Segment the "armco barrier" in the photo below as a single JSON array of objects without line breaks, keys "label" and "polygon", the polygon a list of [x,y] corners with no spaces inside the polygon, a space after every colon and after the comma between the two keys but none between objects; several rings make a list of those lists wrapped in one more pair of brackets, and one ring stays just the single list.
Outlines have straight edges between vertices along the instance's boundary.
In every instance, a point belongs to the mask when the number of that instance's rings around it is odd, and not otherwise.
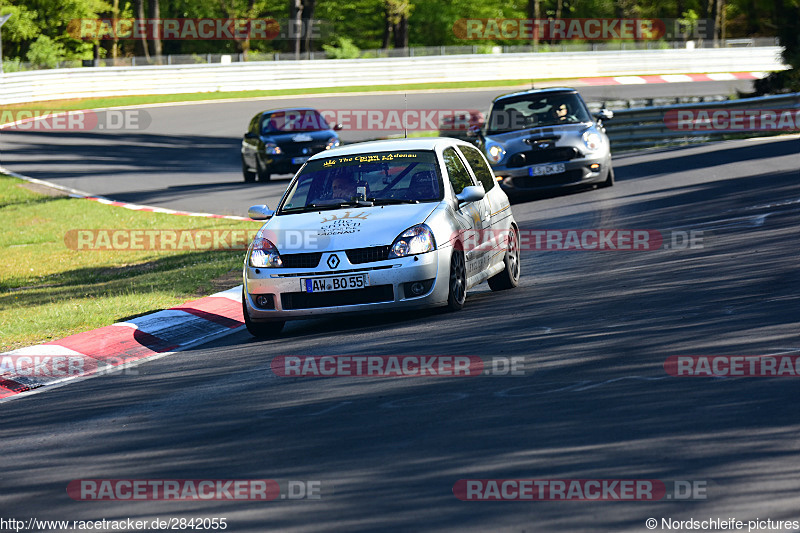
[{"label": "armco barrier", "polygon": [[782,70],[780,47],[645,50],[588,52],[502,54],[342,60],[321,60],[237,63],[221,65],[196,65],[137,67],[80,68],[9,73],[0,78],[0,105],[48,100],[128,95],[185,93],[382,85],[436,82],[461,82],[512,79],[541,79],[638,75]]},{"label": "armco barrier", "polygon": [[613,150],[635,149],[654,146],[706,141],[720,138],[736,131],[716,131],[704,129],[697,131],[679,131],[674,126],[670,128],[665,118],[668,113],[680,111],[695,110],[778,110],[785,109],[800,110],[800,92],[790,94],[714,102],[706,102],[665,106],[647,107],[614,111],[614,118],[605,122]]}]

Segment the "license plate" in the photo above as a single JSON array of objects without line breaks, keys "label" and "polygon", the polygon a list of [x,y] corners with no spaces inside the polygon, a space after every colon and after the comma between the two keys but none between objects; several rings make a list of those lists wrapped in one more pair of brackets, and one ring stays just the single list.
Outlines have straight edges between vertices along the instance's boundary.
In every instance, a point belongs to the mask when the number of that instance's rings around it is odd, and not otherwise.
[{"label": "license plate", "polygon": [[292,158],[292,163],[295,164],[301,164],[306,162],[309,158],[309,156],[304,156],[302,157],[296,157]]},{"label": "license plate", "polygon": [[529,168],[529,176],[536,176],[549,175],[561,173],[565,172],[565,163],[558,163],[556,164],[550,164],[533,166]]},{"label": "license plate", "polygon": [[369,286],[369,279],[368,274],[357,274],[332,277],[318,278],[306,278],[301,280],[305,292],[310,293],[357,289],[364,288]]}]

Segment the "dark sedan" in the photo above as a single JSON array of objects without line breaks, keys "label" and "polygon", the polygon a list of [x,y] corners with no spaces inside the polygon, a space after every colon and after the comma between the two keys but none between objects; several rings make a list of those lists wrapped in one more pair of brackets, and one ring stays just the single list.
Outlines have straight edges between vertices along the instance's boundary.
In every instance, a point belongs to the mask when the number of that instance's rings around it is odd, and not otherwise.
[{"label": "dark sedan", "polygon": [[612,113],[604,109],[593,116],[576,90],[567,87],[519,92],[498,97],[494,100],[485,132],[474,128],[471,133],[478,136],[478,143],[484,150],[498,181],[509,196],[528,191],[592,184],[606,188],[615,184],[609,142],[602,121],[613,117]]},{"label": "dark sedan", "polygon": [[268,182],[273,174],[293,174],[314,154],[340,145],[340,140],[335,130],[341,129],[341,125],[330,125],[317,110],[309,108],[294,108],[263,111],[252,118],[242,141],[241,150],[242,169],[245,182],[253,182],[257,177],[260,182]]}]

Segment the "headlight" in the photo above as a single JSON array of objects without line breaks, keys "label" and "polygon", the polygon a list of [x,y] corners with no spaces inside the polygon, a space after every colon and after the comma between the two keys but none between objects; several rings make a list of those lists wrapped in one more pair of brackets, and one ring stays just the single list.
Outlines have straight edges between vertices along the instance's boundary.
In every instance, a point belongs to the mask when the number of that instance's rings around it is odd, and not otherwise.
[{"label": "headlight", "polygon": [[250,252],[249,263],[251,267],[260,268],[267,268],[282,267],[282,260],[278,251],[274,244],[269,240],[258,237],[256,237],[253,242]]},{"label": "headlight", "polygon": [[486,148],[487,157],[490,161],[494,163],[498,163],[502,160],[506,153],[505,149],[501,145],[493,143],[487,143]]},{"label": "headlight", "polygon": [[273,143],[265,143],[264,150],[265,148],[265,153],[271,155],[277,155],[282,153],[281,149],[277,144]]},{"label": "headlight", "polygon": [[391,248],[388,258],[396,258],[419,254],[431,251],[435,249],[435,241],[431,231],[426,225],[421,224],[409,228],[396,238]]},{"label": "headlight", "polygon": [[596,151],[602,147],[602,140],[600,136],[596,133],[591,131],[585,131],[582,136],[583,141],[588,149],[591,151]]},{"label": "headlight", "polygon": [[328,141],[325,147],[326,150],[332,148],[337,147],[340,145],[340,141],[337,137],[333,137],[328,140]]}]

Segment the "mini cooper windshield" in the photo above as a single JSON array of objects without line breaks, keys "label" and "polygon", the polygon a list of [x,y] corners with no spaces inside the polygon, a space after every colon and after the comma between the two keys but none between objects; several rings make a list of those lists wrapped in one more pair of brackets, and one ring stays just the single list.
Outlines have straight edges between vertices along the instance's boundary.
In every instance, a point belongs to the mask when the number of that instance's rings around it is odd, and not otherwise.
[{"label": "mini cooper windshield", "polygon": [[487,135],[494,135],[531,128],[579,123],[587,123],[592,121],[590,114],[577,94],[556,93],[542,96],[525,95],[500,99],[495,102],[492,109],[487,130]]},{"label": "mini cooper windshield", "polygon": [[312,160],[307,163],[293,182],[277,214],[287,214],[321,209],[440,201],[443,197],[442,180],[438,170],[436,155],[433,151],[405,151],[401,152],[383,152],[359,154]]}]

